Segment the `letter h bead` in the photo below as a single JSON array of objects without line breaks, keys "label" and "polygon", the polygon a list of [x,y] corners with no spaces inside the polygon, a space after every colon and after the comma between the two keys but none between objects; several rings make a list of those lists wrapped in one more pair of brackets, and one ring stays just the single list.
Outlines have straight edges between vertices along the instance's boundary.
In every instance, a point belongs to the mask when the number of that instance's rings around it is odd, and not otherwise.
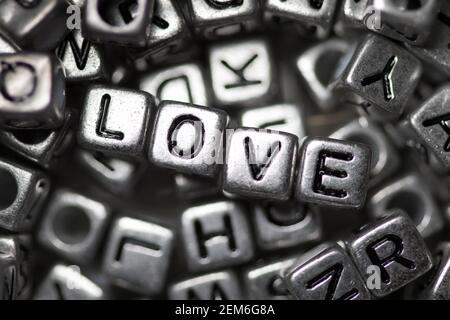
[{"label": "letter h bead", "polygon": [[202,271],[231,266],[249,261],[253,257],[254,252],[251,240],[249,225],[245,217],[245,213],[243,207],[236,202],[219,202],[209,203],[187,209],[183,214],[182,219],[182,227],[183,241],[189,269],[193,271]]}]

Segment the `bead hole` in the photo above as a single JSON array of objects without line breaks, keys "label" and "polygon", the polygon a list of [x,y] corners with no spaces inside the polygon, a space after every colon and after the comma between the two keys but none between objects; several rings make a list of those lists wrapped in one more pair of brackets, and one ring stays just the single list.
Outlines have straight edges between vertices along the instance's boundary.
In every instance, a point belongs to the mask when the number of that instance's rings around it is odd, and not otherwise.
[{"label": "bead hole", "polygon": [[14,176],[10,171],[0,168],[0,210],[4,210],[12,205],[16,198],[18,190],[17,182]]},{"label": "bead hole", "polygon": [[89,234],[91,227],[91,223],[89,218],[85,211],[78,207],[72,206],[61,208],[54,218],[53,228],[56,235],[61,241],[67,244],[77,244],[83,242]]}]

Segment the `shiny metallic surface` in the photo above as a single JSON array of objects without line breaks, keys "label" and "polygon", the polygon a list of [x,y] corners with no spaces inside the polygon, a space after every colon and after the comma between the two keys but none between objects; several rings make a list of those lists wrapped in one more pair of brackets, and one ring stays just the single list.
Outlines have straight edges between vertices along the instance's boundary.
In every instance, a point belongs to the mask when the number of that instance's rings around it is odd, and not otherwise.
[{"label": "shiny metallic surface", "polygon": [[151,113],[155,110],[154,99],[151,95],[144,92],[133,90],[118,89],[101,85],[95,85],[89,88],[84,104],[84,107],[80,122],[80,127],[78,133],[78,141],[81,146],[89,150],[100,151],[108,155],[133,159],[142,159],[144,156],[145,145],[149,124],[149,120]]},{"label": "shiny metallic surface", "polygon": [[105,77],[106,73],[104,61],[99,46],[84,38],[79,30],[74,30],[68,34],[64,40],[60,44],[56,50],[56,54],[61,61],[66,72],[66,77],[67,81],[87,81],[100,79]]},{"label": "shiny metallic surface", "polygon": [[43,51],[53,49],[64,36],[66,32],[65,24],[66,20],[65,14],[68,3],[64,0],[31,1],[29,6],[26,1],[5,0],[0,2],[0,32],[13,43],[24,49],[39,50]]},{"label": "shiny metallic surface", "polygon": [[122,287],[149,295],[159,293],[164,286],[170,259],[173,243],[174,234],[171,230],[156,224],[126,217],[122,217],[115,221],[108,239],[108,244],[103,261],[103,268],[105,273],[118,285]]},{"label": "shiny metallic surface", "polygon": [[364,204],[366,196],[368,184],[371,159],[370,149],[366,145],[358,143],[337,140],[326,138],[307,138],[303,143],[300,155],[299,173],[295,193],[296,198],[301,201],[308,203],[315,203],[325,205],[352,208],[360,208]]},{"label": "shiny metallic surface", "polygon": [[418,230],[424,238],[428,238],[434,236],[442,230],[444,226],[444,220],[429,187],[423,181],[425,180],[416,174],[409,174],[388,184],[374,194],[368,201],[368,211],[374,218],[378,218],[395,209],[403,210],[411,219],[415,223]]},{"label": "shiny metallic surface", "polygon": [[377,222],[363,227],[346,242],[348,249],[358,268],[361,275],[367,275],[367,268],[371,265],[375,265],[379,267],[381,271],[381,283],[379,288],[374,288],[370,289],[371,293],[377,297],[382,297],[397,290],[423,275],[433,267],[431,255],[426,245],[411,220],[403,212],[395,212]]},{"label": "shiny metallic surface", "polygon": [[5,38],[0,35],[0,54],[12,53],[16,53],[20,50],[17,48],[12,44]]},{"label": "shiny metallic surface", "polygon": [[165,101],[160,104],[156,115],[155,124],[150,140],[149,147],[149,158],[152,163],[159,166],[177,170],[184,173],[193,174],[210,177],[217,175],[219,168],[220,159],[222,156],[222,138],[228,122],[228,117],[226,113],[221,110],[188,104],[171,101]]},{"label": "shiny metallic surface", "polygon": [[304,35],[320,38],[325,38],[329,33],[332,26],[333,17],[337,8],[338,2],[337,0],[322,1],[289,1],[265,0],[265,7],[266,15],[278,17],[293,20],[301,25],[302,29]]},{"label": "shiny metallic surface", "polygon": [[[170,318],[208,317],[224,312],[271,317],[272,303],[258,300],[287,300],[299,308],[292,316],[304,317],[303,307],[294,300],[449,299],[447,243],[450,220],[450,117],[446,116],[449,103],[450,1],[443,0],[0,0],[0,300],[166,300],[254,300],[245,304],[220,302],[221,308],[204,308],[204,302],[175,302]],[[150,317],[165,318],[157,309],[149,307]],[[273,304],[275,317],[288,310]],[[355,317],[365,316],[369,308]]]},{"label": "shiny metallic surface", "polygon": [[221,201],[204,204],[189,208],[182,214],[182,234],[185,251],[184,252],[189,269],[193,271],[204,271],[236,265],[246,262],[252,259],[254,252],[252,240],[250,234],[249,224],[245,215],[245,211],[243,207],[237,203],[228,201]]},{"label": "shiny metallic surface", "polygon": [[32,129],[41,129],[56,128],[61,125],[64,119],[65,111],[65,80],[63,68],[60,62],[55,58],[50,55],[37,53],[20,53],[18,54],[0,54],[0,106],[1,124],[4,128],[15,129],[19,128]]},{"label": "shiny metallic surface", "polygon": [[244,127],[267,129],[293,134],[300,140],[305,136],[304,116],[302,114],[302,108],[299,106],[288,104],[276,104],[265,107],[261,107],[245,110],[240,117],[240,124]]},{"label": "shiny metallic surface", "polygon": [[369,186],[373,186],[390,177],[400,166],[400,157],[393,143],[386,133],[369,119],[364,116],[345,125],[330,135],[330,138],[338,139],[362,143],[366,144],[371,149],[371,165]]},{"label": "shiny metallic surface", "polygon": [[103,291],[99,286],[83,275],[79,273],[79,270],[71,266],[60,264],[56,264],[49,272],[46,277],[40,285],[36,293],[33,298],[35,300],[99,300],[103,298]]},{"label": "shiny metallic surface", "polygon": [[91,152],[83,150],[79,150],[77,156],[80,163],[86,171],[90,173],[95,180],[106,189],[115,194],[126,194],[132,192],[144,168],[143,164],[136,163],[120,159],[108,157],[101,153],[97,152]]},{"label": "shiny metallic surface", "polygon": [[204,72],[199,64],[193,63],[189,63],[176,66],[174,66],[144,75],[140,81],[140,89],[151,94],[161,101],[168,100],[176,101],[204,106],[209,106],[209,99],[207,95],[206,84],[204,77]]},{"label": "shiny metallic surface", "polygon": [[63,256],[68,260],[82,265],[90,262],[96,255],[107,226],[111,212],[109,208],[101,203],[70,190],[63,190],[59,189],[53,194],[45,211],[45,216],[42,222],[38,236],[39,240],[41,244]]},{"label": "shiny metallic surface", "polygon": [[436,251],[433,256],[434,260],[434,269],[416,286],[413,298],[420,300],[450,300],[450,294],[449,288],[450,284],[450,244],[447,242],[443,242],[438,246]]},{"label": "shiny metallic surface", "polygon": [[260,5],[258,0],[248,0],[244,1],[238,0],[223,1],[219,0],[208,0],[204,1],[188,0],[189,16],[194,29],[197,34],[208,39],[215,39],[228,36],[233,36],[253,30],[258,25],[256,24],[259,14]]},{"label": "shiny metallic surface", "polygon": [[302,245],[309,243],[320,241],[322,234],[322,230],[320,217],[317,211],[301,203],[296,202],[280,203],[270,203],[260,205],[255,205],[254,214],[254,224],[256,231],[257,243],[260,248],[268,250],[274,250]]},{"label": "shiny metallic surface", "polygon": [[365,111],[373,116],[388,118],[400,116],[404,108],[418,83],[422,70],[421,64],[417,58],[394,43],[382,37],[373,35],[368,35],[359,44],[351,58],[344,57],[349,60],[347,64],[343,63],[342,71],[334,82],[333,85],[335,91],[342,93],[345,102],[363,107]]},{"label": "shiny metallic surface", "polygon": [[438,70],[443,71],[448,75],[450,75],[450,53],[448,48],[450,41],[450,3],[443,1],[441,8],[435,19],[433,28],[428,39],[423,47],[415,46],[407,46],[410,50],[421,58],[426,62],[437,68]]},{"label": "shiny metallic surface", "polygon": [[[360,276],[356,267],[350,257],[342,247],[335,243],[327,243],[316,247],[305,253],[299,258],[288,268],[282,271],[283,280],[290,293],[296,298],[300,300],[367,300],[371,298],[370,294],[366,288],[363,280]],[[332,282],[336,284],[325,286],[326,282]]]},{"label": "shiny metallic surface", "polygon": [[333,94],[330,84],[335,71],[335,67],[344,54],[350,49],[350,45],[345,41],[337,39],[332,39],[320,43],[303,52],[297,61],[297,67],[300,75],[308,89],[311,97],[320,109],[327,111],[336,107],[337,103],[336,98]]},{"label": "shiny metallic surface", "polygon": [[247,290],[248,299],[255,300],[288,300],[293,298],[288,291],[281,277],[281,272],[294,264],[296,260],[295,258],[288,258],[280,261],[272,262],[265,264],[259,264],[247,270],[244,274],[245,282]]},{"label": "shiny metallic surface", "polygon": [[155,0],[154,10],[150,11],[152,15],[151,20],[151,24],[149,38],[145,47],[138,49],[132,49],[130,53],[134,57],[143,58],[148,62],[159,61],[167,56],[180,52],[185,47],[186,43],[190,38],[190,33],[184,17],[180,9],[180,6],[177,0]]},{"label": "shiny metallic surface", "polygon": [[132,2],[96,0],[92,0],[86,2],[83,8],[82,28],[83,34],[88,39],[97,42],[106,42],[124,45],[145,46],[149,40],[151,27],[151,21],[155,0],[137,0]]},{"label": "shiny metallic surface", "polygon": [[380,19],[382,23],[379,30],[375,28],[370,28],[370,30],[379,32],[388,37],[398,40],[416,45],[423,44],[427,39],[431,31],[435,17],[443,1],[439,0],[428,0],[419,2],[419,7],[412,7],[410,1],[382,0],[372,0],[373,9],[380,15]]},{"label": "shiny metallic surface", "polygon": [[250,128],[238,128],[231,136],[227,138],[227,146],[222,186],[224,191],[228,193],[242,196],[278,200],[286,200],[290,198],[293,190],[294,170],[296,164],[298,145],[298,138],[290,134],[268,130],[257,130]]},{"label": "shiny metallic surface", "polygon": [[50,180],[44,172],[13,163],[7,160],[0,160],[0,174],[4,192],[1,194],[0,219],[0,226],[4,229],[15,232],[22,231],[28,231],[34,224],[50,188]]},{"label": "shiny metallic surface", "polygon": [[276,83],[273,61],[271,58],[268,45],[264,40],[258,39],[251,39],[249,40],[215,45],[209,49],[209,66],[212,90],[214,94],[215,103],[220,106],[232,106],[237,107],[245,105],[257,105],[260,103],[268,104],[273,97]]},{"label": "shiny metallic surface", "polygon": [[2,300],[12,300],[28,298],[26,293],[30,284],[27,280],[30,272],[24,245],[21,241],[19,237],[13,236],[2,236],[0,239],[0,273],[1,277],[0,288],[0,296]]},{"label": "shiny metallic surface", "polygon": [[68,111],[66,114],[64,122],[62,126],[56,129],[26,130],[10,130],[0,131],[0,140],[1,144],[30,160],[46,168],[51,167],[64,153],[74,140],[73,133],[71,129],[71,125],[73,121],[73,115]]},{"label": "shiny metallic surface", "polygon": [[448,151],[450,151],[448,143],[449,136],[446,125],[447,107],[446,107],[450,102],[450,86],[445,86],[439,90],[418,109],[410,115],[410,124],[413,130],[418,137],[420,141],[424,143],[435,155],[442,163],[445,167],[450,168],[450,160]]}]

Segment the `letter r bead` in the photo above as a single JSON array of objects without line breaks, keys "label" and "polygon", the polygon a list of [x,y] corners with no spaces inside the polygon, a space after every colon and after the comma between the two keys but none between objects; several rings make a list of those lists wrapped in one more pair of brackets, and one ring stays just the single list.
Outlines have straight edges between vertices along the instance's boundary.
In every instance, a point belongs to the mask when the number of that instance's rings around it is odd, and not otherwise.
[{"label": "letter r bead", "polygon": [[347,142],[326,138],[307,138],[303,143],[300,160],[299,176],[297,182],[296,196],[299,201],[348,208],[360,208],[364,203],[367,191],[367,187],[370,167],[371,154],[369,148],[363,144]]},{"label": "letter r bead", "polygon": [[361,275],[365,276],[368,267],[372,265],[379,267],[380,269],[381,284],[379,288],[369,288],[372,294],[377,297],[384,297],[406,285],[424,274],[432,268],[432,264],[431,255],[425,243],[413,223],[406,214],[401,211],[391,213],[384,218],[374,223],[361,228],[350,240],[346,241],[346,246],[356,265]]}]

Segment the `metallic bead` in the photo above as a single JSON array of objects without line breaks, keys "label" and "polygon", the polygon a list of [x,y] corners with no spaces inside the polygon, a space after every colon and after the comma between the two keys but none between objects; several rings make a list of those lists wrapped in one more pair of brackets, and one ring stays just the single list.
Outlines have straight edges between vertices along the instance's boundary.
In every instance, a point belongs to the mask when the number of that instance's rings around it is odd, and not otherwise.
[{"label": "metallic bead", "polygon": [[0,241],[0,300],[13,300],[26,298],[25,293],[29,284],[29,267],[27,259],[26,249],[20,238],[16,236],[1,236]]},{"label": "metallic bead", "polygon": [[184,49],[187,41],[190,37],[190,33],[187,26],[177,0],[155,0],[154,9],[152,13],[150,34],[146,46],[143,48],[129,50],[133,58],[144,59],[149,62],[160,62],[166,60],[174,54],[178,53]]},{"label": "metallic bead", "polygon": [[440,160],[445,167],[450,168],[450,158],[449,154],[450,148],[450,129],[447,124],[447,119],[450,119],[450,113],[447,112],[447,107],[450,102],[450,86],[447,85],[438,90],[431,98],[424,102],[422,106],[411,114],[409,118],[409,122],[412,129],[422,143],[433,152],[436,157]]},{"label": "metallic bead", "polygon": [[74,30],[68,34],[64,40],[60,44],[56,50],[57,57],[61,60],[66,72],[66,78],[68,82],[77,81],[88,81],[100,79],[105,77],[106,73],[103,56],[102,58],[99,46],[84,38],[79,30]]},{"label": "metallic bead", "polygon": [[370,149],[366,145],[357,143],[337,140],[326,138],[307,138],[302,144],[298,177],[296,189],[295,193],[298,200],[308,203],[314,203],[332,206],[351,208],[361,208],[365,201],[367,191],[371,159]]},{"label": "metallic bead", "polygon": [[407,46],[413,53],[417,55],[423,60],[435,67],[440,71],[445,72],[450,77],[450,52],[449,48],[450,44],[450,3],[443,1],[441,9],[437,16],[431,33],[427,41],[424,46],[417,46],[409,45]]},{"label": "metallic bead", "polygon": [[260,263],[245,271],[244,276],[245,285],[247,290],[248,298],[252,300],[291,300],[292,298],[285,285],[281,277],[281,273],[282,271],[291,267],[296,260],[295,258],[291,258],[265,264]]},{"label": "metallic bead", "polygon": [[224,191],[230,194],[259,198],[278,200],[285,200],[289,199],[292,193],[295,166],[297,157],[298,141],[297,137],[287,133],[261,129],[243,128],[239,128],[228,138],[222,186]]},{"label": "metallic bead", "polygon": [[78,161],[83,167],[102,187],[115,194],[128,194],[132,192],[136,183],[138,180],[145,166],[144,164],[136,163],[120,159],[108,157],[99,152],[91,152],[83,150],[77,150],[77,157]]},{"label": "metallic bead", "polygon": [[209,100],[207,93],[203,72],[199,64],[193,63],[188,63],[180,65],[173,66],[144,75],[140,80],[140,89],[151,94],[161,101],[168,100],[205,106],[209,106]]},{"label": "metallic bead", "polygon": [[92,261],[97,253],[105,232],[111,214],[110,210],[106,205],[95,200],[91,199],[71,190],[59,189],[53,194],[45,211],[45,216],[40,227],[38,234],[38,238],[41,244],[69,260],[81,264],[86,264]]},{"label": "metallic bead", "polygon": [[300,141],[305,135],[305,126],[301,108],[299,106],[291,104],[276,104],[274,105],[250,109],[243,111],[240,116],[240,126],[247,127],[274,130],[292,134],[298,137]]},{"label": "metallic bead", "polygon": [[234,272],[230,271],[223,271],[200,276],[176,283],[169,288],[169,298],[173,300],[237,300],[242,299],[242,295],[238,279]]},{"label": "metallic bead", "polygon": [[98,285],[84,275],[80,273],[80,269],[76,266],[68,266],[61,264],[55,264],[48,273],[45,278],[39,286],[35,295],[34,296],[34,300],[100,300],[104,298],[104,292]]},{"label": "metallic bead", "polygon": [[86,2],[83,9],[82,26],[83,36],[88,39],[97,42],[105,42],[131,46],[145,46],[148,42],[151,30],[151,25],[152,13],[154,9],[155,0],[117,1],[91,0]]},{"label": "metallic bead", "polygon": [[428,273],[416,287],[415,298],[419,300],[450,300],[450,246],[450,242],[443,242],[438,247],[434,256],[434,269]]},{"label": "metallic bead", "polygon": [[13,43],[24,49],[39,51],[46,51],[55,48],[58,43],[64,36],[67,31],[66,26],[66,18],[67,20],[66,10],[68,3],[64,0],[48,0],[44,1],[36,0],[6,0],[0,2],[0,32]]},{"label": "metallic bead", "polygon": [[376,35],[367,35],[354,51],[353,55],[347,54],[343,59],[338,75],[332,85],[335,92],[341,95],[344,102],[361,107],[373,117],[384,118],[393,118],[399,116],[408,102],[418,83],[422,70],[420,62],[409,52],[388,40]]},{"label": "metallic bead", "polygon": [[217,44],[210,48],[209,55],[209,62],[211,85],[215,100],[216,105],[236,107],[245,106],[257,106],[270,103],[276,90],[275,68],[274,68],[270,50],[265,40],[255,39],[250,40],[240,41],[221,44]]},{"label": "metallic bead", "polygon": [[260,6],[259,1],[225,0],[204,0],[200,1],[196,0],[187,1],[190,16],[190,20],[196,33],[208,39],[215,39],[220,37],[237,35],[237,34],[250,31],[256,28],[257,22],[260,12]]},{"label": "metallic bead", "polygon": [[159,166],[176,170],[185,173],[213,177],[218,173],[220,160],[222,155],[222,137],[226,126],[228,122],[228,116],[221,110],[177,102],[171,101],[163,101],[159,106],[156,116],[154,126],[149,145],[149,158],[152,163]]},{"label": "metallic bead", "polygon": [[0,113],[1,119],[0,123],[4,128],[15,129],[19,128],[32,129],[39,129],[56,128],[62,124],[64,120],[65,110],[65,83],[63,67],[57,59],[49,55],[34,53],[19,53],[17,54],[0,54]]},{"label": "metallic bead", "polygon": [[328,111],[336,107],[338,101],[332,91],[330,85],[338,62],[350,48],[349,43],[343,40],[337,39],[331,39],[317,44],[303,52],[297,60],[297,66],[298,72],[305,85],[308,90],[310,96],[317,106],[324,111]]},{"label": "metallic bead", "polygon": [[25,167],[19,164],[13,163],[7,160],[0,160],[0,174],[1,188],[3,191],[0,196],[0,227],[9,231],[18,232],[26,231],[30,230],[33,225],[43,203],[49,191],[50,182],[47,176],[41,171]]},{"label": "metallic bead", "polygon": [[400,157],[395,147],[383,130],[369,119],[370,118],[362,117],[345,125],[330,135],[330,138],[363,143],[369,146],[372,154],[369,186],[374,186],[394,174],[400,164]]},{"label": "metallic bead", "polygon": [[338,0],[320,1],[309,0],[307,1],[295,1],[289,0],[285,1],[273,0],[266,0],[265,11],[266,16],[273,16],[291,20],[293,20],[301,26],[301,30],[303,35],[319,38],[326,38],[330,32],[332,26],[334,14],[338,4]]},{"label": "metallic bead", "polygon": [[112,157],[116,157],[139,160],[144,157],[145,144],[147,137],[147,131],[149,131],[149,123],[150,115],[155,106],[154,98],[150,95],[144,92],[127,89],[121,89],[100,85],[94,85],[89,88],[85,101],[78,134],[78,141],[81,146],[89,150],[101,152]]},{"label": "metallic bead", "polygon": [[362,31],[366,28],[371,29],[379,28],[381,22],[379,14],[373,8],[370,4],[372,0],[361,0],[357,1],[351,0],[343,0],[341,8],[338,14],[337,20],[334,27],[334,30],[337,35],[342,36],[357,31]]},{"label": "metallic bead", "polygon": [[327,243],[318,246],[305,253],[298,258],[293,265],[282,272],[282,277],[286,286],[291,294],[297,299],[302,300],[367,300],[371,298],[369,293],[356,267],[344,249],[339,245],[335,243]]},{"label": "metallic bead", "polygon": [[73,121],[73,114],[67,110],[64,122],[62,126],[56,129],[26,130],[16,130],[0,131],[0,140],[3,145],[30,160],[46,168],[51,167],[70,145],[73,140],[73,133],[71,130],[71,125]]},{"label": "metallic bead", "polygon": [[243,207],[237,203],[228,201],[209,203],[189,208],[182,214],[182,237],[185,250],[185,255],[189,269],[193,271],[204,271],[232,266],[246,262],[252,259],[254,252],[250,234],[250,227],[245,217],[245,212]]},{"label": "metallic bead", "polygon": [[432,264],[431,255],[425,243],[411,220],[403,212],[396,212],[376,222],[363,227],[346,242],[347,247],[361,275],[367,275],[369,265],[379,267],[381,280],[379,288],[374,287],[369,289],[374,296],[379,297],[385,296],[399,289],[424,274],[432,268]]},{"label": "metallic bead", "polygon": [[415,173],[411,173],[392,182],[376,192],[368,201],[368,206],[369,212],[372,216],[377,218],[381,217],[391,210],[398,209],[402,210],[414,221],[419,232],[425,239],[435,235],[443,229],[444,225],[443,217],[441,216],[440,209],[437,205],[429,188],[422,177]]},{"label": "metallic bead", "polygon": [[415,45],[420,45],[424,43],[430,34],[434,19],[441,5],[441,0],[431,0],[419,2],[417,7],[410,1],[380,0],[372,0],[372,5],[373,9],[380,17],[381,24],[375,28],[370,28],[370,30],[380,33],[385,36]]},{"label": "metallic bead", "polygon": [[291,247],[313,242],[320,240],[322,235],[322,231],[320,218],[317,212],[303,204],[297,202],[275,203],[257,204],[254,207],[253,218],[257,241],[258,246],[263,249],[270,250],[274,250]]},{"label": "metallic bead", "polygon": [[150,295],[160,293],[165,284],[167,272],[169,267],[169,261],[173,245],[174,235],[172,231],[166,228],[153,223],[126,217],[121,217],[114,224],[111,232],[107,241],[106,253],[103,260],[103,270],[117,285],[142,294]]},{"label": "metallic bead", "polygon": [[18,53],[20,50],[13,44],[5,38],[0,34],[0,54],[9,54]]}]

